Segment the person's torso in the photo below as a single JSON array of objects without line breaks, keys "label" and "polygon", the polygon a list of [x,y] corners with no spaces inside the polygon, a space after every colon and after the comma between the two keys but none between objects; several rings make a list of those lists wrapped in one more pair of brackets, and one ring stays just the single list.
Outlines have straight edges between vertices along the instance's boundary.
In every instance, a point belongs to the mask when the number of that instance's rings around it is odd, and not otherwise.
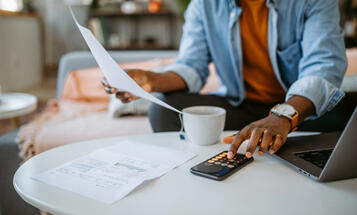
[{"label": "person's torso", "polygon": [[274,73],[273,67],[270,60],[268,45],[268,24],[269,10],[266,4],[265,0],[240,0],[240,6],[243,10],[239,19],[240,26],[242,54],[243,67],[243,74],[245,93],[246,99],[259,103],[276,103],[284,101],[285,96],[285,92]]},{"label": "person's torso", "polygon": [[[245,97],[244,81],[243,74],[243,52],[248,50],[243,50],[239,21],[242,11],[241,7],[235,4],[235,0],[203,0],[201,6],[203,23],[207,39],[207,44],[213,61],[216,65],[217,72],[223,86],[220,92],[225,96],[234,100]],[[303,31],[304,15],[307,5],[307,0],[267,0],[267,6],[269,9],[267,31],[268,51],[274,73],[282,88],[286,90],[293,82],[297,80],[298,74],[299,61],[302,57],[300,43]]]}]

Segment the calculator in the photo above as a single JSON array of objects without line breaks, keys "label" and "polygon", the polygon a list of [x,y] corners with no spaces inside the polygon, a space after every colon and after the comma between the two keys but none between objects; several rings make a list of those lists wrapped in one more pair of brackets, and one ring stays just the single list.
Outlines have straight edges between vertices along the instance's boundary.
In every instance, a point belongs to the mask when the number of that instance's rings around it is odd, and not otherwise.
[{"label": "calculator", "polygon": [[211,179],[220,181],[223,180],[229,176],[249,163],[253,161],[253,157],[249,158],[242,154],[237,153],[233,159],[228,159],[227,157],[228,151],[224,151],[220,153],[201,163],[195,166],[190,169],[191,173]]}]

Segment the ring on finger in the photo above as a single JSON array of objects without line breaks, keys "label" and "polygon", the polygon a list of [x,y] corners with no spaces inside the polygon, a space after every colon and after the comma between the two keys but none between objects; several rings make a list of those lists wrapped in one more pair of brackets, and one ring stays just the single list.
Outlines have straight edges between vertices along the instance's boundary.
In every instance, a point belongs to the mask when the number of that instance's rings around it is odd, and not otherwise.
[{"label": "ring on finger", "polygon": [[259,140],[260,144],[261,143],[264,135],[268,132],[270,132],[266,129],[265,129],[262,134],[262,135]]},{"label": "ring on finger", "polygon": [[274,136],[278,137],[278,135],[281,139],[282,137],[282,135],[281,134],[277,134]]}]

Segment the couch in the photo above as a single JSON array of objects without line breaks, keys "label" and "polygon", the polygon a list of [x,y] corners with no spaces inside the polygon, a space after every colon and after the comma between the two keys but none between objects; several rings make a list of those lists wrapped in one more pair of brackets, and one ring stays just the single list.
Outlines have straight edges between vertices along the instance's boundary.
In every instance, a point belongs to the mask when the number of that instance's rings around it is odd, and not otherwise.
[{"label": "couch", "polygon": [[[12,182],[12,178],[16,170],[23,160],[19,156],[19,147],[15,140],[19,131],[15,130],[0,137],[0,215],[38,215],[39,213],[37,209],[27,204],[18,196],[13,187]],[[69,53],[63,56],[60,61],[58,73],[57,88],[57,99],[60,99],[62,95],[62,90],[65,84],[66,79],[72,71],[77,71],[83,69],[98,66],[90,53],[86,51],[81,51],[79,52],[75,52]],[[177,56],[177,51],[114,51],[109,54],[119,63],[124,63],[142,61],[158,58],[172,58]],[[127,119],[132,125],[133,131],[135,131],[135,120]],[[96,117],[106,117],[101,113],[90,120],[96,121]],[[148,131],[148,121],[142,130]],[[145,117],[141,116],[139,120],[145,120]]]},{"label": "couch", "polygon": [[[18,155],[19,151],[18,145],[14,141],[17,135],[17,131],[14,131],[0,137],[0,215],[18,215],[16,214],[27,215],[38,214],[38,211],[24,202],[20,198],[15,192],[12,185],[12,178],[21,161]],[[90,53],[86,51],[74,52],[64,55],[61,59],[59,66],[57,86],[57,100],[62,97],[63,88],[67,78],[72,72],[97,66],[96,62]],[[171,58],[177,56],[177,51],[115,51],[110,53],[115,60],[120,63],[143,61],[155,58]],[[349,62],[348,75],[344,80],[342,88],[347,91],[357,91],[357,50],[348,50]],[[147,123],[142,128],[145,132],[149,132],[147,128],[148,126],[147,117],[143,116],[136,118],[127,118],[123,120],[129,120],[126,125],[134,132],[139,132],[136,126],[138,120]],[[105,117],[105,113],[101,113],[91,118],[92,122],[96,122],[100,117]],[[73,139],[65,140],[69,143],[75,140],[84,140],[75,135],[71,135]],[[103,136],[110,135],[103,132]],[[93,129],[90,125],[87,129]],[[87,138],[92,138],[92,136],[88,136]],[[51,134],[46,133],[51,137]]]}]

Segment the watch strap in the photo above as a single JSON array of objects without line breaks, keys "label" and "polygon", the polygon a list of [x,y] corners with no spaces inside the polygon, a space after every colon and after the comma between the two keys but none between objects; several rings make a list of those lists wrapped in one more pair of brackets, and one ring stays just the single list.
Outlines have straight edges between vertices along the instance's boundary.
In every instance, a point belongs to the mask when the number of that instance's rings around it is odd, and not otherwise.
[{"label": "watch strap", "polygon": [[297,111],[295,109],[295,114],[291,116],[289,115],[280,114],[274,111],[279,104],[275,105],[270,111],[270,114],[274,114],[278,116],[287,118],[289,119],[291,124],[291,128],[290,132],[298,130],[297,129],[299,115]]}]

